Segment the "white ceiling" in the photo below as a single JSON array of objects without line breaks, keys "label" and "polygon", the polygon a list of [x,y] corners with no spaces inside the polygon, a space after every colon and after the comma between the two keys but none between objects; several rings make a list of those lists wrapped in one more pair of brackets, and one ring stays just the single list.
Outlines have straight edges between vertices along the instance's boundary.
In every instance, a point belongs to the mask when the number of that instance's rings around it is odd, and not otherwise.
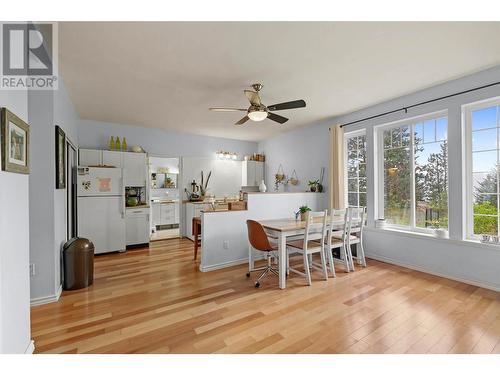
[{"label": "white ceiling", "polygon": [[[84,119],[130,124],[219,137],[257,141],[285,131],[346,113],[483,69],[500,64],[500,23],[405,23],[333,22],[327,23],[281,22],[260,23],[252,22],[160,22],[84,23],[66,22],[60,24],[59,33],[60,70],[79,114]],[[213,106],[247,107],[248,103],[242,91],[255,82],[263,82],[262,100],[267,105],[304,98],[307,108],[277,112],[291,119],[283,126],[269,120],[257,123],[249,121],[244,127],[233,126],[245,113],[214,113],[207,109]]]}]

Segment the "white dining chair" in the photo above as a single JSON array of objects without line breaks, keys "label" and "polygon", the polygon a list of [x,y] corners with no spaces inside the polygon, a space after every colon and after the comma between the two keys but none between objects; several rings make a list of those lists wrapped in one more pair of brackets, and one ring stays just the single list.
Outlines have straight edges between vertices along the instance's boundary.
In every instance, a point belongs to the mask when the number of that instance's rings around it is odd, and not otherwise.
[{"label": "white dining chair", "polygon": [[[336,277],[333,254],[332,251],[338,248],[340,252],[340,261],[345,265],[346,272],[350,272],[350,265],[351,261],[347,250],[350,230],[349,223],[349,217],[348,210],[344,209],[331,209],[330,224],[327,232],[327,236],[325,242],[325,250],[329,265],[330,270],[333,277]],[[338,222],[340,218],[342,218],[343,224],[339,227]]]},{"label": "white dining chair", "polygon": [[[349,245],[348,250],[351,261],[351,266],[354,271],[354,264],[353,259],[356,259],[358,265],[366,268],[366,262],[363,244],[363,230],[365,225],[366,217],[366,207],[351,207],[348,209],[350,212],[349,216],[350,220],[350,228]],[[350,245],[356,244],[356,256],[353,256],[352,249]]]},{"label": "white dining chair", "polygon": [[[306,217],[306,225],[304,237],[303,239],[287,242],[287,256],[288,258],[294,253],[300,253],[303,257],[304,272],[301,272],[289,266],[289,258],[287,261],[287,275],[291,271],[300,275],[305,276],[308,285],[311,285],[311,268],[317,269],[323,272],[325,280],[328,280],[328,276],[325,251],[325,239],[327,232],[327,210],[319,212],[307,212]],[[312,255],[316,253],[320,253],[321,265],[312,261]],[[309,256],[311,256],[311,261],[309,260]]]}]

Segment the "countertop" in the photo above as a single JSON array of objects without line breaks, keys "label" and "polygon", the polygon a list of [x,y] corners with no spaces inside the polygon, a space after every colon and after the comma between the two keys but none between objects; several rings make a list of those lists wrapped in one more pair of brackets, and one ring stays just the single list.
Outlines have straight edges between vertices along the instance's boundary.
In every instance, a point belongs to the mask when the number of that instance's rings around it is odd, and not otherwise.
[{"label": "countertop", "polygon": [[149,208],[150,206],[146,204],[140,204],[142,205],[130,206],[126,206],[126,209],[134,209]]}]

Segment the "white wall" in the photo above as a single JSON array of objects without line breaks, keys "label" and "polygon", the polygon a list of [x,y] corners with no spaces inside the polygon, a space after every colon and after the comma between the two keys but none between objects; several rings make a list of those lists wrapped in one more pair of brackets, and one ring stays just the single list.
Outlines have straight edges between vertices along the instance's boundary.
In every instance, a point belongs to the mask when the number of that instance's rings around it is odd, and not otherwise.
[{"label": "white wall", "polygon": [[[0,353],[23,353],[32,351],[30,328],[30,295],[29,272],[29,184],[30,176],[27,175],[0,171],[0,318]],[[28,99],[26,91],[0,91],[0,107],[5,107],[28,123]]]},{"label": "white wall", "polygon": [[[500,249],[495,252],[484,246],[470,246],[467,242],[457,245],[464,237],[464,216],[462,211],[463,189],[461,105],[491,97],[500,96],[500,84],[489,88],[410,109],[406,115],[403,111],[385,117],[366,121],[344,128],[345,132],[366,129],[367,139],[367,175],[368,179],[367,192],[368,226],[373,227],[375,215],[375,196],[374,163],[375,159],[374,136],[374,126],[418,115],[441,110],[448,110],[449,184],[449,222],[450,242],[424,237],[404,242],[404,250],[394,253],[400,234],[392,232],[374,233],[367,236],[366,255],[391,260],[429,272],[465,280],[495,289],[500,283]],[[274,167],[281,162],[286,168],[286,173],[296,167],[300,180],[305,176],[313,176],[323,166],[328,166],[329,149],[328,140],[328,127],[334,124],[348,122],[457,92],[500,81],[500,66],[373,106],[347,115],[329,119],[319,124],[296,130],[259,143],[259,151],[265,152],[267,160],[273,165],[267,168],[269,185],[273,179]],[[301,144],[309,146],[300,151],[295,152]],[[495,272],[484,272],[492,267]],[[468,262],[472,257],[475,262]]]},{"label": "white wall", "polygon": [[[241,211],[233,211],[202,213],[202,244],[203,248],[200,267],[200,271],[208,271],[243,263],[248,260],[248,239],[246,223],[247,219],[257,220],[262,219],[276,219],[286,217],[292,218],[300,206],[308,205],[313,211],[324,208],[324,194],[316,193],[257,193],[248,195],[247,210]],[[224,241],[228,242],[228,248],[224,250]]]},{"label": "white wall", "polygon": [[61,281],[61,246],[66,240],[66,189],[55,189],[55,125],[59,125],[76,146],[78,145],[77,134],[77,115],[66,91],[63,80],[59,77],[59,89],[55,91],[29,91],[28,98],[29,122],[32,130],[31,151],[32,164],[30,182],[30,262],[35,264],[36,274],[31,277],[31,299],[33,304],[55,301],[59,296]]},{"label": "white wall", "polygon": [[150,155],[168,157],[191,156],[214,156],[216,151],[221,150],[238,153],[242,156],[252,154],[257,152],[257,142],[240,141],[222,138],[210,137],[168,131],[157,129],[87,120],[81,120],[78,125],[78,131],[79,145],[83,148],[90,148],[107,149],[110,136],[126,137],[127,143],[129,147],[136,145],[142,146]]}]

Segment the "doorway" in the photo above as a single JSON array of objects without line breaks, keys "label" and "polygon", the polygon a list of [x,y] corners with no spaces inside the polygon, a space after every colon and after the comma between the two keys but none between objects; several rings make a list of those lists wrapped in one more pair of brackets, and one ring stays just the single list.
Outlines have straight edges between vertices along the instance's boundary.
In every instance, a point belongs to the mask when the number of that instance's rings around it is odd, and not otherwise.
[{"label": "doorway", "polygon": [[66,239],[68,240],[71,238],[76,237],[77,233],[76,212],[76,186],[75,171],[77,164],[77,151],[75,146],[69,141],[67,141],[66,148],[66,161],[67,159],[66,168],[66,215]]},{"label": "doorway", "polygon": [[176,157],[161,157],[149,156],[149,162],[150,166],[149,170],[150,186],[149,196],[151,201],[151,241],[170,239],[180,237],[180,199],[179,186],[180,158]]}]

